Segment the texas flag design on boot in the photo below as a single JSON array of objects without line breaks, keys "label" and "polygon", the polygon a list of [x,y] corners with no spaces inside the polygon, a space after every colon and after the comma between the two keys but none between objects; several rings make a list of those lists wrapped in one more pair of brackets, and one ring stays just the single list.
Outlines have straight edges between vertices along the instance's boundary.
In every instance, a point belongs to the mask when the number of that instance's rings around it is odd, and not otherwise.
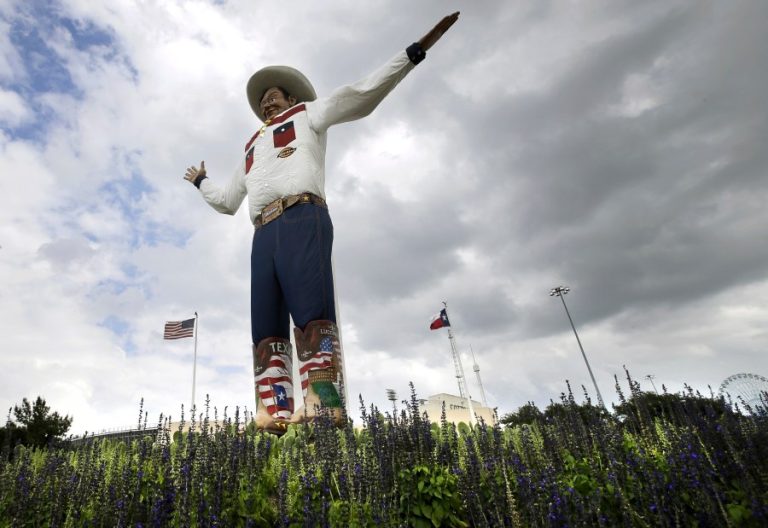
[{"label": "texas flag design on boot", "polygon": [[273,418],[288,419],[292,416],[294,407],[292,372],[292,356],[290,344],[287,340],[277,340],[265,339],[256,349],[254,355],[254,370],[256,387],[259,398],[269,413]]}]

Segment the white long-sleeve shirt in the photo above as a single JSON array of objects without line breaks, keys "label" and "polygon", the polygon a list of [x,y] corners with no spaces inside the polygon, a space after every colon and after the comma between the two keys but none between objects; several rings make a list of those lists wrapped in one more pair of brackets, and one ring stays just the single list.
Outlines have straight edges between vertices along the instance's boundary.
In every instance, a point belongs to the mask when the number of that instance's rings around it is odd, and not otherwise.
[{"label": "white long-sleeve shirt", "polygon": [[327,97],[295,105],[274,118],[261,134],[257,132],[246,145],[242,161],[227,185],[220,187],[207,178],[202,180],[199,188],[206,202],[219,212],[226,214],[235,214],[247,194],[249,202],[249,214],[252,222],[265,206],[281,197],[309,192],[325,198],[325,164],[327,129],[333,125],[362,118],[371,113],[385,97],[414,67],[407,53],[402,51],[373,73],[353,84],[336,89]]}]

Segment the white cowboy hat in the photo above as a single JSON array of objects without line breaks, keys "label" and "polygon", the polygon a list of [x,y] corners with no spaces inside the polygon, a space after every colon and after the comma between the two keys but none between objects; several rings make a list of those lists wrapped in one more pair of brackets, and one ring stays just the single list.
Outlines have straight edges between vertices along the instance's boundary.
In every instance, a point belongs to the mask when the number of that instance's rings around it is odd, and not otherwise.
[{"label": "white cowboy hat", "polygon": [[265,91],[272,87],[280,87],[285,90],[299,102],[314,101],[317,97],[316,92],[308,79],[297,69],[287,66],[274,65],[263,68],[252,75],[247,84],[247,95],[250,107],[263,123],[265,118],[260,109],[260,101]]}]

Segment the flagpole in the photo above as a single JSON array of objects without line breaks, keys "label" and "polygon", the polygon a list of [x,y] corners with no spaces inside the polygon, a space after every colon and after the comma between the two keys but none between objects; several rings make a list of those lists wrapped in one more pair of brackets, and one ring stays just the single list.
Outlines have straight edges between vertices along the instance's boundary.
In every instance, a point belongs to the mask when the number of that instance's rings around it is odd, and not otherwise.
[{"label": "flagpole", "polygon": [[192,389],[192,409],[196,408],[195,407],[195,396],[196,374],[196,366],[198,335],[198,313],[195,311],[194,342],[193,370]]}]

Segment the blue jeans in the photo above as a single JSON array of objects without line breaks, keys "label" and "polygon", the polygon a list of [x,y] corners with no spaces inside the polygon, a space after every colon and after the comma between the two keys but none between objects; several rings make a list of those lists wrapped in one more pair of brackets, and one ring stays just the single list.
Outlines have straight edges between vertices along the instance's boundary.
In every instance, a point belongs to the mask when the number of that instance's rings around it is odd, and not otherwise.
[{"label": "blue jeans", "polygon": [[253,343],[257,344],[263,339],[269,337],[290,338],[289,313],[297,327],[303,330],[306,324],[314,320],[329,320],[336,322],[331,256],[333,237],[333,227],[327,208],[308,203],[294,205],[275,220],[255,230],[253,238],[251,260],[251,318]]}]

